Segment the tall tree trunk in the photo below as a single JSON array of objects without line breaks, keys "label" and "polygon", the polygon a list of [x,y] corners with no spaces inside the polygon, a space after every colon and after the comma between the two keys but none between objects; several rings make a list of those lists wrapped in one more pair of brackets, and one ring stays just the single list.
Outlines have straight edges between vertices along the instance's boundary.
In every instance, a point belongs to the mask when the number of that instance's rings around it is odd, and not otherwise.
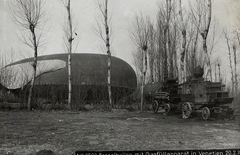
[{"label": "tall tree trunk", "polygon": [[237,71],[237,57],[236,50],[236,46],[234,43],[233,47],[234,61],[234,73],[235,75],[234,76],[235,80],[234,78],[235,84],[235,97],[237,97],[238,90],[238,86]]},{"label": "tall tree trunk", "polygon": [[[196,65],[199,65],[197,61],[197,47],[199,35],[199,31],[196,31],[196,35],[194,41],[193,49],[192,56],[192,62],[194,62],[190,65],[192,65],[192,71],[193,73],[193,69],[196,67],[198,66]],[[201,26],[200,25],[201,19],[199,18],[197,27]]]},{"label": "tall tree trunk", "polygon": [[225,36],[227,43],[229,57],[229,61],[230,65],[231,75],[232,89],[232,94],[234,94],[234,87],[235,89],[234,84],[234,75],[233,71],[234,73],[233,69],[232,60],[231,50],[230,46],[229,39],[227,36],[226,32],[225,31]]},{"label": "tall tree trunk", "polygon": [[182,40],[182,44],[181,48],[182,46],[181,55],[181,65],[180,63],[181,69],[181,77],[182,75],[181,79],[182,83],[184,81],[184,77],[186,77],[186,58],[185,60],[186,52],[186,26],[185,28],[182,12],[182,5],[181,7],[182,3],[181,4],[182,0],[179,0],[179,9],[180,9],[179,11],[180,19],[182,23],[181,24],[181,28]]},{"label": "tall tree trunk", "polygon": [[67,9],[68,14],[69,30],[70,34],[68,40],[69,44],[68,59],[68,107],[71,111],[72,107],[71,99],[72,97],[72,83],[71,68],[71,61],[72,45],[73,38],[72,33],[73,33],[72,30],[72,22],[71,13],[70,0],[68,0],[68,4]]},{"label": "tall tree trunk", "polygon": [[167,44],[169,40],[168,41],[169,37],[168,39],[169,24],[171,11],[171,0],[166,0],[166,22],[164,26],[164,37],[163,41],[164,45],[164,58],[163,56],[164,60],[164,77],[168,77],[169,76],[168,73],[168,49]]},{"label": "tall tree trunk", "polygon": [[159,48],[157,62],[158,76],[158,81],[161,81],[162,77],[162,73],[161,75],[162,71],[162,69],[161,65],[162,67],[161,63],[162,59],[162,55],[160,51],[160,48]]},{"label": "tall tree trunk", "polygon": [[106,38],[106,44],[108,59],[108,73],[107,75],[108,87],[109,103],[111,108],[113,108],[112,98],[111,87],[111,55],[110,46],[109,33],[108,18],[108,0],[105,0],[105,22]]},{"label": "tall tree trunk", "polygon": [[145,84],[146,78],[147,63],[147,46],[144,46],[143,49],[143,74],[142,79],[143,77],[142,81],[141,90],[141,104],[140,102],[141,106],[140,104],[141,110],[142,112],[143,108],[144,96],[143,92]]},{"label": "tall tree trunk", "polygon": [[37,49],[37,44],[35,30],[35,26],[31,24],[30,27],[30,29],[32,36],[34,48],[34,57],[33,64],[32,64],[34,72],[33,75],[31,82],[30,91],[29,89],[28,104],[28,110],[31,110],[31,105],[33,92],[36,75],[37,61],[38,52]]},{"label": "tall tree trunk", "polygon": [[148,52],[149,54],[148,53],[149,57],[149,63],[150,77],[150,82],[154,82],[154,68],[153,70],[154,65],[154,61],[153,54],[154,50],[150,50],[152,51]]},{"label": "tall tree trunk", "polygon": [[212,10],[212,4],[211,0],[208,0],[208,5],[207,3],[208,8],[207,13],[208,11],[208,15],[206,23],[207,23],[206,27],[202,33],[201,31],[201,35],[203,39],[203,45],[204,57],[204,61],[202,61],[208,65],[206,66],[207,68],[206,72],[208,76],[209,71],[211,74],[211,69],[210,58],[208,54],[207,45],[207,38],[210,27],[211,22]]},{"label": "tall tree trunk", "polygon": [[167,28],[165,28],[164,31],[164,42],[163,40],[164,44],[164,57],[163,55],[164,63],[164,77],[168,77],[168,63],[167,59],[168,61],[167,48]]},{"label": "tall tree trunk", "polygon": [[176,41],[177,35],[177,27],[176,22],[174,26],[174,30],[173,34],[174,34],[172,39],[170,40],[174,40],[172,42],[172,67],[173,77],[178,77],[178,72],[177,57],[177,48],[176,50],[177,46],[177,39]]},{"label": "tall tree trunk", "polygon": [[214,65],[215,69],[214,67],[215,73],[215,79],[214,77],[215,80],[213,81],[217,82],[217,65],[216,64]]},{"label": "tall tree trunk", "polygon": [[218,62],[218,76],[219,82],[222,82],[221,76],[221,72],[220,65]]},{"label": "tall tree trunk", "polygon": [[174,72],[173,67],[173,55],[174,57],[173,51],[172,42],[171,41],[170,30],[168,30],[168,38],[167,36],[168,40],[168,45],[169,59],[169,77],[172,78],[173,78],[173,73],[174,75],[173,70]]},{"label": "tall tree trunk", "polygon": [[155,59],[154,57],[155,53],[154,55],[155,51],[154,45],[155,43],[155,34],[154,34],[155,32],[153,26],[154,25],[149,24],[149,39],[150,47],[148,51],[149,68],[150,72],[150,82],[154,82],[154,61]]}]

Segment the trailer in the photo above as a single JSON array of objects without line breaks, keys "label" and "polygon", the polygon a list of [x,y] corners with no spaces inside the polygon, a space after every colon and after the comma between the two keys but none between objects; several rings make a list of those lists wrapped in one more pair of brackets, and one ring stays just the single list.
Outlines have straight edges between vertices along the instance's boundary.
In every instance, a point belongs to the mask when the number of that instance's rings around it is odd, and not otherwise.
[{"label": "trailer", "polygon": [[194,113],[199,113],[201,114],[203,119],[208,120],[212,115],[212,117],[217,116],[224,116],[230,119],[233,119],[234,115],[234,108],[231,107],[231,104],[234,98],[230,97],[229,96],[229,92],[224,90],[225,85],[222,85],[221,82],[217,82],[205,81],[201,79],[203,78],[196,78],[192,80],[183,84],[182,93],[180,94],[181,100],[180,104],[182,105],[182,112],[183,118],[188,118]]},{"label": "trailer", "polygon": [[154,113],[158,113],[158,112],[160,108],[164,109],[165,113],[163,114],[167,115],[171,112],[175,111],[178,103],[180,102],[179,86],[177,78],[165,78],[164,82],[160,84],[158,83],[154,83],[149,87],[148,88],[148,94],[144,97],[151,101],[152,107],[152,109]]},{"label": "trailer", "polygon": [[205,81],[203,77],[203,68],[197,66],[194,71],[194,75],[186,80],[187,81],[179,85],[177,78],[165,78],[164,82],[159,87],[155,93],[151,93],[151,99],[153,112],[157,113],[159,108],[163,108],[165,112],[164,114],[167,115],[171,112],[175,113],[180,110],[182,114],[182,118],[186,119],[195,114],[200,114],[204,120],[208,120],[211,117],[225,117],[230,119],[234,119],[234,108],[232,107],[232,103],[234,99],[233,97],[229,97],[229,92],[224,90],[225,86],[220,82]]}]

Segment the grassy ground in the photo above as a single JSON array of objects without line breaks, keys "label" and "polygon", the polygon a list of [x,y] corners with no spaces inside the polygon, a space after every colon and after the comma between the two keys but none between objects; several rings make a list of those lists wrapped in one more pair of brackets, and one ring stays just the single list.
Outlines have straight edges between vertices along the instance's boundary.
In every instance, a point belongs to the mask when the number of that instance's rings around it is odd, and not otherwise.
[{"label": "grassy ground", "polygon": [[30,112],[22,111],[0,111],[0,121],[1,125],[0,132],[0,154],[5,154],[9,151],[15,155],[21,155],[34,154],[41,150],[52,150],[55,154],[64,155],[68,155],[72,154],[77,150],[88,150],[92,151],[107,150],[117,151],[138,150],[195,149],[240,148],[240,118],[232,121],[226,120],[213,120],[205,121],[200,117],[196,117],[188,119],[181,119],[178,115],[164,116],[160,113],[156,114],[149,112],[65,112],[52,112],[34,111]]}]

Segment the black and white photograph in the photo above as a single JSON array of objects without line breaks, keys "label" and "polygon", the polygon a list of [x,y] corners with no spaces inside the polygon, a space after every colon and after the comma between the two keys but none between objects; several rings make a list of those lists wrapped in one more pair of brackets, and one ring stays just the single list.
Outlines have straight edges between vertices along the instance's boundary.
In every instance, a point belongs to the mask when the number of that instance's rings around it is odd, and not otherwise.
[{"label": "black and white photograph", "polygon": [[240,155],[240,0],[0,0],[0,155]]}]

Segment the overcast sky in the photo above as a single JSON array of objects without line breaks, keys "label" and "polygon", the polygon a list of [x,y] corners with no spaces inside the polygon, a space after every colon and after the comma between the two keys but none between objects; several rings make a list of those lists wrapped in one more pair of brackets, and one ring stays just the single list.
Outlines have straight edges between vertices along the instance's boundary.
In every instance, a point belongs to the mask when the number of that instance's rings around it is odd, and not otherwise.
[{"label": "overcast sky", "polygon": [[[112,45],[112,49],[114,49],[115,56],[124,60],[132,65],[132,51],[136,48],[128,36],[129,25],[134,18],[135,15],[140,12],[149,15],[154,18],[157,11],[159,1],[160,2],[164,0],[109,0],[109,10],[114,12],[112,19],[112,27],[114,34]],[[72,0],[72,13],[74,16],[74,20],[78,22],[77,33],[78,34],[73,42],[76,46],[78,42],[76,53],[103,53],[100,48],[103,44],[102,40],[98,37],[93,28],[96,22],[95,19],[98,15],[98,10],[96,9],[95,0]],[[18,39],[17,34],[19,34],[19,29],[13,22],[9,8],[9,4],[11,0],[0,0],[0,52],[4,55],[12,51],[15,60],[23,59],[25,57],[32,57],[33,53],[32,50],[22,44]],[[47,0],[48,10],[50,17],[49,21],[45,24],[48,30],[45,37],[46,43],[39,51],[39,55],[44,55],[58,53],[65,53],[63,46],[63,24],[66,11],[60,0]],[[239,0],[214,0],[213,7],[213,14],[219,21],[219,25],[233,25],[234,21],[232,17],[232,11],[233,6],[239,4]],[[183,0],[184,4],[188,2],[188,0]]]}]

